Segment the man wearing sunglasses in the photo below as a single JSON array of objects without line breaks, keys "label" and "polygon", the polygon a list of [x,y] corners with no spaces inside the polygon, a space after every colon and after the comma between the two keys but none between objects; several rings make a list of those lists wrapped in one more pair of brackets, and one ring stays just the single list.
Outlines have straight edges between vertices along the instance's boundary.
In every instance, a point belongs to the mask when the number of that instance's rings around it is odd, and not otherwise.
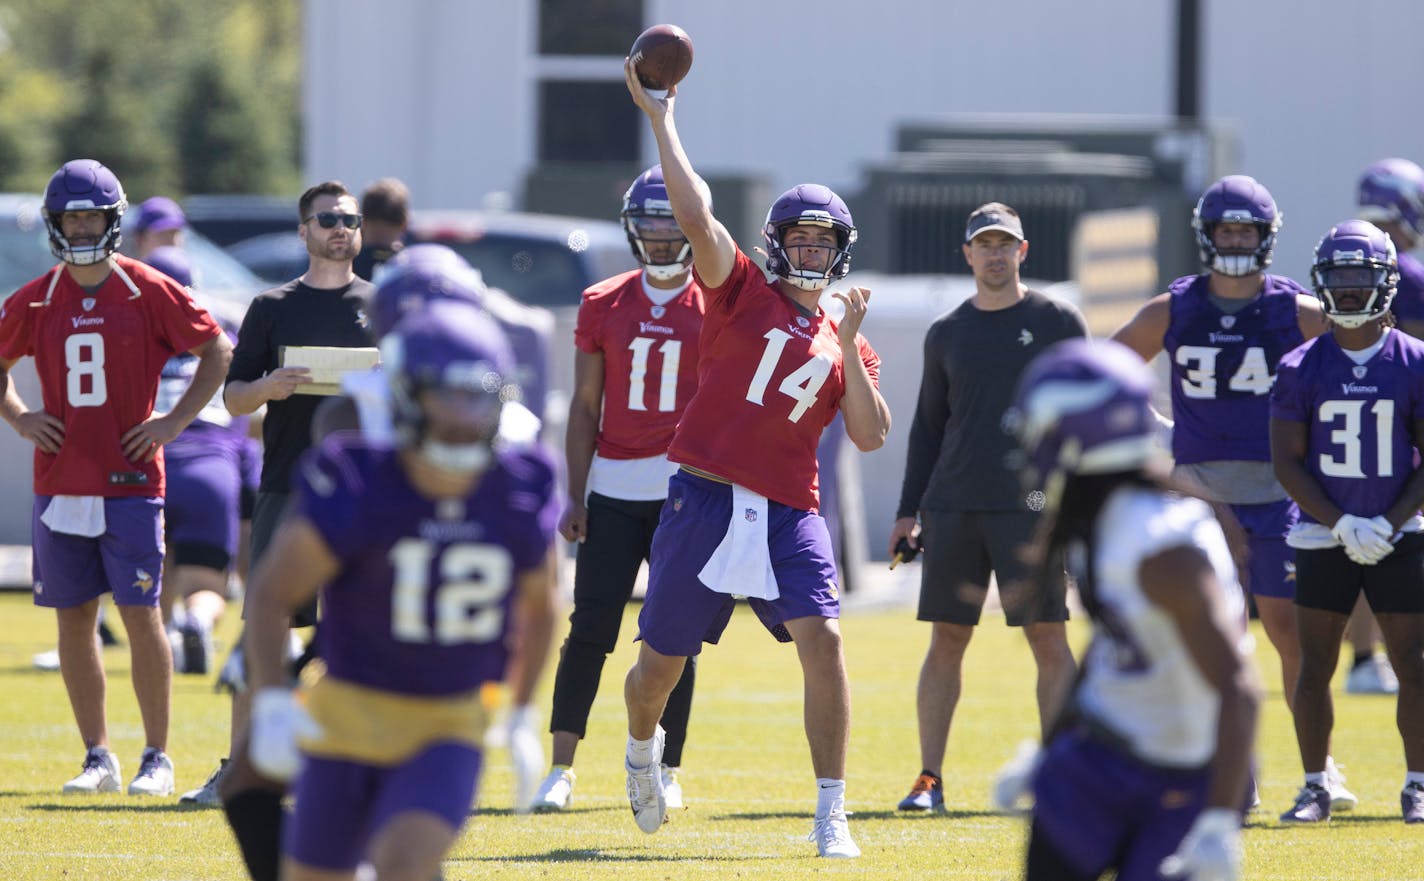
[{"label": "man wearing sunglasses", "polygon": [[[281,366],[284,347],[371,348],[364,310],[375,288],[355,274],[352,263],[362,248],[361,218],[355,197],[339,181],[328,181],[309,188],[299,199],[297,232],[309,252],[309,267],[300,277],[255,297],[242,323],[223,397],[234,417],[252,413],[264,406],[262,476],[253,513],[251,560],[255,571],[287,505],[295,462],[311,445],[312,418],[322,397],[298,392],[312,381],[309,368]],[[250,799],[246,784],[233,779],[239,791],[236,806],[228,806],[229,818],[246,857],[252,828],[259,839],[276,824],[271,815],[280,808],[280,801],[260,795]],[[234,742],[247,728],[248,700],[243,691],[242,659],[233,657],[223,671],[223,679],[234,691],[232,731]],[[294,617],[295,627],[315,624],[315,606]],[[208,785],[215,786],[217,773]]]}]

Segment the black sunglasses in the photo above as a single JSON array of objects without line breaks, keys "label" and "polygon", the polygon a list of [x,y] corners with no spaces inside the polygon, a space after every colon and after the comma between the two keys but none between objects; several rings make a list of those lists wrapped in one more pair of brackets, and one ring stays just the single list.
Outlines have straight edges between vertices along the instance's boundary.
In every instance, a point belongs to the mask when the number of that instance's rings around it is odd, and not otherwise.
[{"label": "black sunglasses", "polygon": [[340,223],[350,230],[356,230],[361,228],[363,217],[359,214],[341,214],[323,211],[307,217],[302,223],[315,219],[322,229],[333,229]]}]

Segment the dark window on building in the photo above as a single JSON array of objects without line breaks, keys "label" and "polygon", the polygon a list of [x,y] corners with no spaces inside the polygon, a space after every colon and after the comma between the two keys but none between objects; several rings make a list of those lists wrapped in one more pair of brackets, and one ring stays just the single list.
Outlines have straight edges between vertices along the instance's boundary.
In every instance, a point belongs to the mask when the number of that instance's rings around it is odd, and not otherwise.
[{"label": "dark window on building", "polygon": [[639,111],[628,96],[626,85],[622,80],[605,82],[591,81],[547,80],[540,83],[540,108],[539,161],[616,162],[638,162],[640,153],[639,134]]},{"label": "dark window on building", "polygon": [[540,55],[624,56],[643,28],[643,0],[540,0],[538,49]]}]

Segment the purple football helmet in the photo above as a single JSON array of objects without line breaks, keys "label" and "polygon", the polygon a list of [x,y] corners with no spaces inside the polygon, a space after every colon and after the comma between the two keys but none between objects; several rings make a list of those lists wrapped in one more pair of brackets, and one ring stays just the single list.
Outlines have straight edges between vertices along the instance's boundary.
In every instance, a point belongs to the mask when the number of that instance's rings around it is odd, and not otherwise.
[{"label": "purple football helmet", "polygon": [[[477,306],[453,299],[439,299],[401,317],[380,342],[381,359],[391,395],[393,421],[398,442],[421,453],[433,465],[449,472],[473,472],[487,466],[504,402],[518,398],[517,389],[511,383],[515,365],[507,339],[496,323]],[[428,413],[424,396],[428,392],[445,393],[457,402],[453,406],[468,437],[457,443],[442,442],[428,436]]]},{"label": "purple football helmet", "polygon": [[437,300],[458,300],[478,305],[482,303],[486,288],[481,275],[460,255],[445,245],[422,243],[406,247],[379,268],[375,276],[376,290],[368,311],[369,331],[378,343],[405,315]]},{"label": "purple football helmet", "polygon": [[[816,184],[801,184],[783,193],[773,204],[768,212],[763,230],[767,253],[767,270],[805,291],[821,291],[833,280],[842,278],[849,272],[852,248],[859,237],[850,212],[843,200],[827,187]],[[824,271],[795,269],[782,242],[787,230],[798,225],[812,225],[832,229],[836,234],[837,246]]]},{"label": "purple football helmet", "polygon": [[1399,222],[1417,238],[1424,238],[1424,169],[1412,161],[1399,158],[1388,158],[1375,163],[1366,170],[1359,181],[1357,201],[1360,218],[1372,222]]},{"label": "purple football helmet", "polygon": [[[1357,328],[1382,316],[1389,309],[1399,278],[1397,251],[1390,237],[1372,224],[1363,220],[1348,220],[1333,227],[1317,244],[1311,274],[1313,287],[1329,319],[1343,328]],[[1357,308],[1343,310],[1338,298],[1349,291],[1368,292]]]},{"label": "purple football helmet", "polygon": [[[655,165],[640,174],[624,194],[620,218],[633,254],[650,278],[662,281],[672,280],[687,271],[691,250],[690,244],[676,224],[660,165]],[[678,242],[682,243],[669,262],[657,263],[648,247]],[[710,194],[704,193],[710,204]]]},{"label": "purple football helmet", "polygon": [[[1201,196],[1194,211],[1192,223],[1202,263],[1210,270],[1229,276],[1238,277],[1260,272],[1270,265],[1277,234],[1282,222],[1282,216],[1268,190],[1253,178],[1245,175],[1229,175],[1212,184]],[[1259,246],[1250,253],[1222,254],[1212,241],[1216,224],[1223,223],[1253,223],[1260,231]]]},{"label": "purple football helmet", "polygon": [[1120,343],[1104,340],[1069,339],[1047,348],[1029,364],[1019,382],[1010,420],[1032,467],[1026,475],[1032,488],[1047,490],[1055,507],[1064,475],[1101,474],[1136,470],[1157,455],[1156,422],[1149,404],[1154,385],[1154,375],[1138,355]]},{"label": "purple football helmet", "polygon": [[192,262],[182,248],[175,246],[163,246],[153,250],[144,258],[144,262],[162,272],[185,287],[192,287],[194,283],[194,276]]},{"label": "purple football helmet", "polygon": [[[122,186],[112,171],[93,159],[79,159],[65,163],[51,178],[45,191],[43,216],[48,232],[51,251],[57,259],[76,265],[89,265],[104,261],[117,250],[121,242],[120,220],[128,205]],[[91,246],[73,247],[63,235],[60,217],[65,211],[100,210],[106,212],[107,224],[97,243]]]}]

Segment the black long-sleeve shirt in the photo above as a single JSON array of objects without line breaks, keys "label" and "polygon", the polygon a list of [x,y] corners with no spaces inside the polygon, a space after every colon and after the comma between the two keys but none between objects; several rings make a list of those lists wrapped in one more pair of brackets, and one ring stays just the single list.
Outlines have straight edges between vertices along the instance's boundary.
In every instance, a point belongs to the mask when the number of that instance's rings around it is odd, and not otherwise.
[{"label": "black long-sleeve shirt", "polygon": [[925,334],[923,372],[915,415],[909,434],[906,468],[896,517],[915,516],[919,510],[953,511],[958,510],[1012,511],[1024,509],[1025,492],[1013,456],[1017,441],[1003,429],[1003,414],[1011,405],[1020,375],[1034,357],[1057,341],[1088,335],[1083,317],[1073,306],[1030,289],[1022,301],[1005,309],[985,312],[967,301],[936,320]]}]

